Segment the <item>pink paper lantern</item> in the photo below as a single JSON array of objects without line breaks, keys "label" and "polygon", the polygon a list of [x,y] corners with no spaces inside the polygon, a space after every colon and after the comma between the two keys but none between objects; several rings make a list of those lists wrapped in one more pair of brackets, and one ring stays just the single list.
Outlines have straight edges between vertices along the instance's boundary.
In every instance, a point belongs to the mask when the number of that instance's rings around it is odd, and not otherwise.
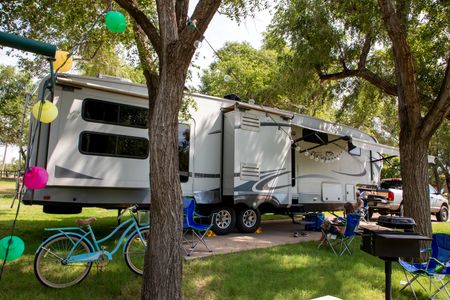
[{"label": "pink paper lantern", "polygon": [[23,178],[24,184],[28,189],[42,189],[46,186],[48,179],[48,175],[47,171],[43,168],[42,167],[33,166],[29,171],[25,172],[24,179]]}]

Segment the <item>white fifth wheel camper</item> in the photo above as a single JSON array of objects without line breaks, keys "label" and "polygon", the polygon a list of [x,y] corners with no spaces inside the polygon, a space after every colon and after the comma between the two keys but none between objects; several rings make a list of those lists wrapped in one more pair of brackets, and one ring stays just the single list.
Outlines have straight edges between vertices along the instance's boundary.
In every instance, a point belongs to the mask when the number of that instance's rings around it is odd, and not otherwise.
[{"label": "white fifth wheel camper", "polygon": [[[238,101],[196,94],[189,94],[197,104],[197,109],[190,109],[191,119],[179,123],[180,180],[184,196],[194,197],[199,208],[204,212],[218,212],[214,221],[214,230],[221,234],[229,232],[236,226],[241,232],[254,232],[259,225],[261,214],[271,212],[288,214],[342,209],[345,202],[354,202],[358,187],[375,186],[379,180],[381,166],[380,153],[394,153],[397,149],[378,144],[374,138],[356,129],[307,116]],[[58,118],[49,125],[43,123],[31,144],[30,164],[45,167],[49,174],[48,185],[42,190],[27,190],[22,199],[25,204],[43,204],[45,212],[72,213],[81,211],[81,207],[92,206],[110,208],[122,208],[133,203],[149,206],[150,201],[148,156],[147,109],[148,103],[146,86],[115,79],[92,78],[66,74],[56,77],[53,102],[59,109]]]}]

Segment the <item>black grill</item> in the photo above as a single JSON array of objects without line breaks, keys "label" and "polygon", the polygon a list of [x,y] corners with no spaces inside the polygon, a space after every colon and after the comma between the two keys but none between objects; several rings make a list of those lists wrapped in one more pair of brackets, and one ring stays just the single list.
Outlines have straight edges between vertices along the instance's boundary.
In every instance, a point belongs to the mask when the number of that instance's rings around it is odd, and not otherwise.
[{"label": "black grill", "polygon": [[402,229],[406,231],[413,231],[416,225],[414,219],[406,217],[388,216],[380,216],[378,219],[377,225],[378,225],[389,228],[398,229]]},{"label": "black grill", "polygon": [[[381,230],[378,228],[364,228],[362,239],[361,250],[385,260],[385,299],[391,299],[391,283],[392,261],[397,261],[398,257],[420,257],[420,241],[432,239],[425,236],[418,235],[417,233],[412,232],[416,224],[414,220],[410,218],[387,216],[380,216],[377,223],[379,225],[387,228]],[[389,230],[388,228],[403,229],[404,231]]]}]

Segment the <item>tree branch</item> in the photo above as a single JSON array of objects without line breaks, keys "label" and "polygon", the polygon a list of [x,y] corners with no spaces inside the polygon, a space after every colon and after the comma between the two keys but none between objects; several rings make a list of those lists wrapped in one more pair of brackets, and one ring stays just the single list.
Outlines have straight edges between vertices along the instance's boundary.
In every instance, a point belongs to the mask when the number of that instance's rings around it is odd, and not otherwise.
[{"label": "tree branch", "polygon": [[422,126],[422,131],[424,136],[427,136],[433,133],[440,125],[444,118],[450,118],[450,54],[447,60],[447,65],[445,73],[438,96],[429,109],[428,113],[426,115],[423,119]]},{"label": "tree branch", "polygon": [[115,2],[129,13],[131,17],[135,20],[145,33],[149,39],[149,40],[159,57],[161,53],[161,45],[160,36],[159,32],[146,15],[139,9],[137,4],[135,0],[115,0]]},{"label": "tree branch", "polygon": [[200,0],[197,5],[192,15],[191,20],[196,20],[196,30],[191,30],[186,26],[182,31],[180,37],[181,43],[192,44],[196,40],[202,39],[203,35],[207,28],[214,15],[218,9],[221,3],[221,0]]},{"label": "tree branch", "polygon": [[189,1],[187,0],[177,0],[176,3],[176,16],[178,28],[178,31],[181,32],[184,28],[186,25],[188,13]]},{"label": "tree branch", "polygon": [[384,92],[389,95],[396,97],[398,96],[398,89],[397,85],[395,85],[389,82],[385,79],[374,73],[366,69],[363,69],[359,71],[358,76],[366,80],[375,86],[379,88]]},{"label": "tree branch", "polygon": [[156,62],[152,58],[152,51],[149,44],[148,37],[139,25],[135,22],[133,22],[133,28],[139,56],[144,76],[145,76],[147,85],[149,102],[149,125],[150,123],[150,118],[153,116],[154,104],[158,90],[159,82],[158,72]]},{"label": "tree branch", "polygon": [[367,59],[371,46],[372,40],[370,37],[366,37],[366,39],[364,42],[358,65],[358,69],[361,70],[366,68],[366,63]]},{"label": "tree branch", "polygon": [[335,73],[327,74],[328,73],[323,73],[317,65],[316,68],[316,69],[318,73],[319,77],[322,81],[331,80],[337,80],[346,78],[350,77],[354,77],[358,75],[358,70],[354,70],[344,69],[343,71]]},{"label": "tree branch", "polygon": [[396,85],[392,84],[385,79],[372,72],[365,68],[363,69],[351,70],[347,69],[340,72],[329,74],[324,73],[320,71],[319,67],[316,67],[319,77],[322,81],[329,80],[335,80],[342,79],[350,77],[359,77],[364,79],[387,94],[393,96],[398,96],[397,87]]},{"label": "tree branch", "polygon": [[399,105],[399,117],[401,124],[401,128],[410,128],[415,133],[421,119],[420,110],[420,101],[417,85],[417,81],[416,72],[413,59],[410,48],[407,42],[405,29],[400,16],[396,12],[393,5],[392,0],[378,0],[383,17],[384,23],[393,46],[394,57],[397,81]]}]

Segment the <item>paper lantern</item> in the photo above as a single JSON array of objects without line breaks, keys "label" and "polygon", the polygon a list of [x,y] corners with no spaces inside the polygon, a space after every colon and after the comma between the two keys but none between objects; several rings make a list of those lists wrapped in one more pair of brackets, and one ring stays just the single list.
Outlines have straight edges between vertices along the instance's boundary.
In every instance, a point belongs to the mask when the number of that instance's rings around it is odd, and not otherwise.
[{"label": "paper lantern", "polygon": [[37,102],[33,107],[32,112],[35,119],[38,119],[40,107],[42,105],[42,109],[40,114],[40,118],[39,120],[44,123],[49,123],[56,119],[58,115],[58,110],[56,106],[48,100],[44,100],[46,101],[42,104],[42,101]]},{"label": "paper lantern", "polygon": [[25,186],[29,189],[35,190],[44,188],[46,186],[48,179],[48,175],[47,171],[43,168],[42,167],[33,166],[30,170],[25,172],[24,178],[23,181]]},{"label": "paper lantern", "polygon": [[53,67],[55,71],[62,72],[67,72],[71,70],[72,68],[73,60],[71,56],[69,56],[69,52],[65,51],[63,51],[57,50],[55,56],[55,60],[53,63]]},{"label": "paper lantern", "polygon": [[[23,254],[25,247],[23,240],[16,236],[6,236],[0,240],[0,260],[12,261],[18,258]],[[8,254],[6,258],[6,255],[7,250],[8,248]],[[9,250],[8,247],[8,243],[9,245]]]},{"label": "paper lantern", "polygon": [[111,32],[116,32],[120,33],[125,31],[126,27],[126,20],[125,16],[121,13],[117,11],[108,11],[105,17],[105,21],[107,29]]}]

